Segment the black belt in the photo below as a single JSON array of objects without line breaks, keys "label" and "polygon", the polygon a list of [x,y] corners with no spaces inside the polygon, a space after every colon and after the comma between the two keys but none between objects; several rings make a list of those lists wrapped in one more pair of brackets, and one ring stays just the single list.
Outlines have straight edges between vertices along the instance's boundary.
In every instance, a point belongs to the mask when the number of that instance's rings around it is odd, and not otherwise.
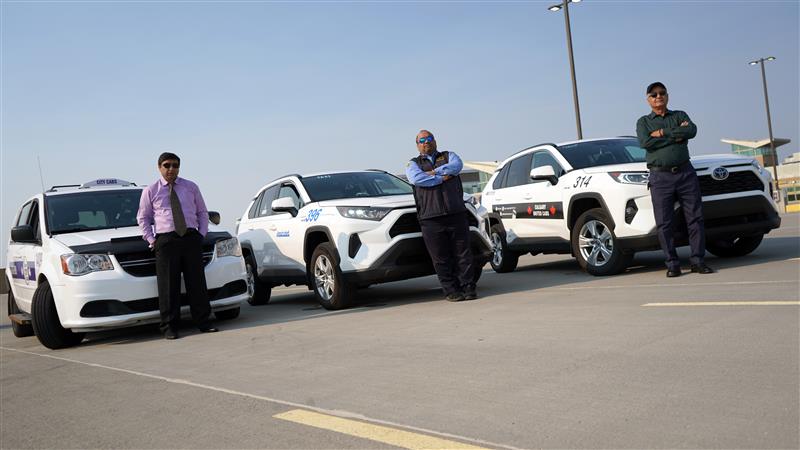
[{"label": "black belt", "polygon": [[652,172],[665,172],[676,173],[682,169],[690,165],[689,161],[683,163],[676,166],[648,166],[648,170]]}]

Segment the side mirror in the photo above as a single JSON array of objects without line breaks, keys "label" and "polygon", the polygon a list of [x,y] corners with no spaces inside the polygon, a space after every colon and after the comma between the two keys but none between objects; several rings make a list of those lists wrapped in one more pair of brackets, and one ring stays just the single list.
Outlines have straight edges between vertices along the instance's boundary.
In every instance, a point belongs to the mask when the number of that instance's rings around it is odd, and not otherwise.
[{"label": "side mirror", "polygon": [[548,166],[543,166],[532,169],[530,173],[530,178],[533,180],[545,180],[549,181],[552,185],[556,185],[558,183],[558,179],[552,166],[546,165]]},{"label": "side mirror", "polygon": [[271,209],[275,212],[289,212],[293,217],[297,215],[298,211],[292,199],[288,197],[282,197],[273,201],[271,205]]},{"label": "side mirror", "polygon": [[209,219],[210,222],[216,225],[220,225],[221,219],[219,212],[215,211],[208,211]]},{"label": "side mirror", "polygon": [[12,228],[11,233],[11,237],[12,241],[20,243],[34,243],[38,242],[35,237],[35,234],[32,226],[28,225],[23,225]]}]

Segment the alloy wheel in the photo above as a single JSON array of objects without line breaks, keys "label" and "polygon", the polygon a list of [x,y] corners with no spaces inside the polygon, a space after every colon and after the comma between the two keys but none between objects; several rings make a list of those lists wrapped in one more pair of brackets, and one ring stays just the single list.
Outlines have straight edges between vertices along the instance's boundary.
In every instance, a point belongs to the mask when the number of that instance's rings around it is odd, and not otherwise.
[{"label": "alloy wheel", "polygon": [[333,297],[335,288],[334,271],[333,265],[328,257],[324,255],[320,255],[315,262],[314,273],[315,285],[320,297],[327,301]]},{"label": "alloy wheel", "polygon": [[491,237],[492,243],[492,263],[494,266],[498,266],[502,265],[503,259],[503,246],[502,237],[497,233],[493,233]]},{"label": "alloy wheel", "polygon": [[602,266],[609,262],[614,249],[614,241],[612,233],[605,224],[597,220],[589,220],[581,228],[579,235],[579,240],[578,244],[582,258],[589,264],[595,266]]}]

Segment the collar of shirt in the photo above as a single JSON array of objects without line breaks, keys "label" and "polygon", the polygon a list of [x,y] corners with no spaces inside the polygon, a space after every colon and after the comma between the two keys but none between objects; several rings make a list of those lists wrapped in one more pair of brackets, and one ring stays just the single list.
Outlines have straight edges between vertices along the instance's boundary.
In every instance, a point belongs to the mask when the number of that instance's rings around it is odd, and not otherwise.
[{"label": "collar of shirt", "polygon": [[[652,119],[658,116],[661,117],[654,111],[653,111],[649,114],[648,118]],[[671,110],[667,109],[663,117],[665,117],[672,114],[674,112]]]},{"label": "collar of shirt", "polygon": [[[169,183],[163,177],[160,177],[159,181],[162,186],[168,186]],[[182,179],[183,178],[177,177],[175,181],[175,183],[176,185],[181,183]]]}]

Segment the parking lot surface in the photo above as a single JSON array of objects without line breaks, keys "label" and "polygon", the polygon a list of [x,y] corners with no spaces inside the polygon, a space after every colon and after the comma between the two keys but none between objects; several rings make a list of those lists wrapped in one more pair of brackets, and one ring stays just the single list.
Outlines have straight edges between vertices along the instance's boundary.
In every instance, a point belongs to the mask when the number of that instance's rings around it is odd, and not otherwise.
[{"label": "parking lot surface", "polygon": [[239,319],[218,323],[221,333],[200,335],[187,324],[179,341],[163,341],[155,325],[91,335],[80,347],[57,351],[46,350],[34,337],[18,339],[12,335],[5,311],[5,295],[0,330],[0,448],[603,448],[799,448],[800,439],[800,215],[792,214],[749,257],[706,260],[719,273],[667,279],[660,252],[639,253],[632,268],[622,275],[600,278],[582,274],[569,256],[525,256],[514,273],[497,274],[486,268],[479,284],[479,300],[457,303],[443,301],[434,276],[360,290],[357,307],[333,313],[320,308],[306,288],[276,288],[269,306],[243,306]]}]

